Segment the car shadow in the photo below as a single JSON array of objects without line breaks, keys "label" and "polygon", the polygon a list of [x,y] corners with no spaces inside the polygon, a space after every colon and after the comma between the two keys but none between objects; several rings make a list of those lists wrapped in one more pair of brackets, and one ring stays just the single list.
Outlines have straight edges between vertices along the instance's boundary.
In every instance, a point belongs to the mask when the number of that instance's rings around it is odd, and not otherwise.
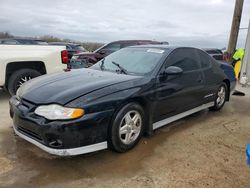
[{"label": "car shadow", "polygon": [[2,102],[8,100],[10,99],[8,98],[12,97],[8,94],[10,93],[5,92],[3,89],[0,89],[0,105],[1,103]]}]

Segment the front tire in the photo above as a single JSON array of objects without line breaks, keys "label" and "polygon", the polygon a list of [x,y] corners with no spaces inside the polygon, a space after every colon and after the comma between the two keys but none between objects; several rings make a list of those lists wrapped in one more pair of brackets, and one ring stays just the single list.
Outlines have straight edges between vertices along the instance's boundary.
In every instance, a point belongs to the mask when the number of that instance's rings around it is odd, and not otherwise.
[{"label": "front tire", "polygon": [[210,108],[208,108],[212,111],[217,111],[223,108],[224,105],[226,101],[226,97],[228,96],[228,88],[226,84],[224,83],[222,84],[221,84],[216,94],[216,98],[214,102],[214,106]]},{"label": "front tire", "polygon": [[109,146],[114,150],[117,152],[125,152],[131,149],[136,146],[136,145],[140,140],[143,134],[144,130],[144,112],[141,106],[136,103],[130,103],[126,105],[116,114],[116,115],[113,121],[109,130]]},{"label": "front tire", "polygon": [[37,77],[41,75],[42,74],[37,71],[32,69],[22,69],[13,73],[10,77],[8,83],[8,87],[7,87],[9,92],[12,96],[16,94],[17,89],[21,86],[26,82],[31,79]]}]

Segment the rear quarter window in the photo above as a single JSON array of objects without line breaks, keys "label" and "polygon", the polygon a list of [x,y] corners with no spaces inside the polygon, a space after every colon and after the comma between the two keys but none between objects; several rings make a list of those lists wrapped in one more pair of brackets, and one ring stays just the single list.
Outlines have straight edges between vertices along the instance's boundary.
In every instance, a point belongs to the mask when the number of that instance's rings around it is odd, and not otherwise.
[{"label": "rear quarter window", "polygon": [[210,56],[204,52],[199,50],[198,51],[199,56],[200,60],[200,63],[202,68],[207,68],[211,67],[212,63],[211,61],[212,61]]}]

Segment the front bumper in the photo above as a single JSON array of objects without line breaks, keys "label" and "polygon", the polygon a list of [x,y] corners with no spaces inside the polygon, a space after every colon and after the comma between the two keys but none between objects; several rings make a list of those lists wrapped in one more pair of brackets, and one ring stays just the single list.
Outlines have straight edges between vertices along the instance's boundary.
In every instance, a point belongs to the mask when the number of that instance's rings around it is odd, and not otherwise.
[{"label": "front bumper", "polygon": [[43,150],[51,154],[62,156],[76,155],[83,154],[107,148],[107,135],[108,125],[110,121],[110,118],[113,112],[112,110],[99,112],[85,115],[79,119],[63,121],[49,121],[42,117],[38,116],[34,113],[35,105],[27,101],[17,99],[16,97],[12,97],[10,101],[10,113],[13,117],[13,128],[17,135],[26,140],[37,146]]},{"label": "front bumper", "polygon": [[64,156],[72,156],[77,155],[84,154],[92,152],[101,150],[109,148],[107,146],[107,141],[99,143],[86,146],[76,148],[68,149],[56,149],[48,147],[35,140],[30,137],[29,137],[24,134],[23,134],[16,129],[14,125],[13,127],[15,132],[18,136],[35,145],[41,149],[53,155]]}]

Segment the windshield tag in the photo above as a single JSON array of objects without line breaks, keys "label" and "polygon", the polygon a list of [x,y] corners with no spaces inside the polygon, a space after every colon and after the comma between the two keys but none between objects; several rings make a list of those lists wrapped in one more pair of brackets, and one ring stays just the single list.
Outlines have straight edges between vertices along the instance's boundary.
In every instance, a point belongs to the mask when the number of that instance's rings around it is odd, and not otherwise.
[{"label": "windshield tag", "polygon": [[158,53],[162,53],[160,54],[164,53],[164,50],[156,49],[148,49],[147,52]]}]

